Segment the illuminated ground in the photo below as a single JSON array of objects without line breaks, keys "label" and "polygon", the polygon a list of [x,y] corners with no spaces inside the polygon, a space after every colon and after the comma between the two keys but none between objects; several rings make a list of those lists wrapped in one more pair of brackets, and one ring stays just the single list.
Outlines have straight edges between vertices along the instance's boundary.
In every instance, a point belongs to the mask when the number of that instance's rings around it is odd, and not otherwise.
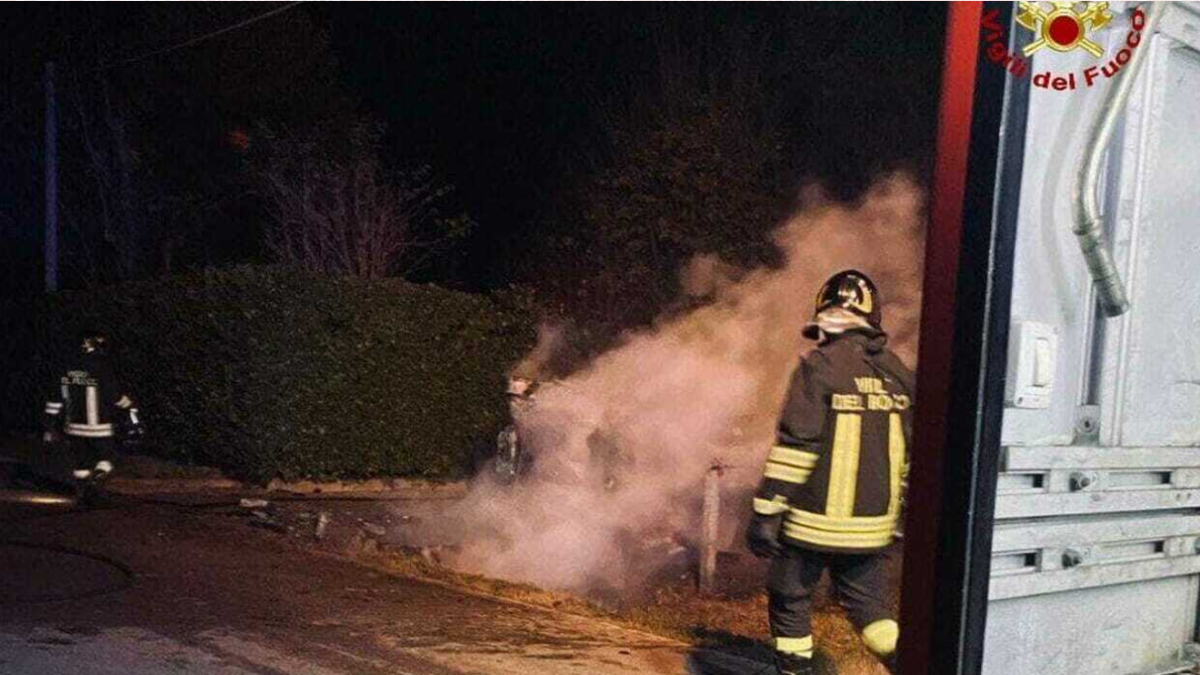
[{"label": "illuminated ground", "polygon": [[244,517],[214,508],[186,508],[123,498],[103,510],[49,515],[45,512],[1,510],[0,559],[0,671],[7,675],[102,674],[330,675],[512,673],[755,673],[761,665],[690,650],[677,643],[578,616],[493,600],[435,585],[393,576],[313,551],[291,538],[248,526]]}]

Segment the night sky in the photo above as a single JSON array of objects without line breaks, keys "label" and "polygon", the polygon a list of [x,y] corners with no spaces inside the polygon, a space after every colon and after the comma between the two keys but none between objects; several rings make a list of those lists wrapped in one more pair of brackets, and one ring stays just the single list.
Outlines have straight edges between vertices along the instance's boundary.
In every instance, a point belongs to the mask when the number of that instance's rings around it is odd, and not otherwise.
[{"label": "night sky", "polygon": [[[897,166],[928,168],[945,6],[921,3],[669,4],[302,4],[280,15],[195,46],[108,71],[121,91],[140,104],[155,139],[180,139],[182,154],[205,144],[216,146],[230,125],[249,125],[258,119],[315,116],[334,97],[386,123],[389,160],[429,162],[456,190],[456,200],[480,225],[466,249],[471,286],[504,284],[493,258],[498,242],[538,236],[536,223],[560,186],[556,170],[584,145],[597,102],[619,96],[650,64],[656,35],[671,27],[703,36],[742,26],[772,27],[772,47],[795,64],[793,76],[779,93],[789,109],[791,181],[820,178],[850,197],[876,172]],[[0,32],[5,64],[1,118],[6,126],[2,229],[11,244],[6,266],[31,263],[40,247],[31,224],[41,220],[41,64],[48,59],[90,64],[169,46],[267,10],[271,5],[191,6],[191,12],[165,13],[162,6],[98,5],[6,6],[0,13]],[[207,147],[179,173],[211,173],[226,160]],[[328,64],[332,82],[319,84],[320,61]],[[252,248],[234,233],[225,249]],[[3,279],[10,294],[20,286],[11,271]],[[315,55],[303,50],[327,39]]]}]

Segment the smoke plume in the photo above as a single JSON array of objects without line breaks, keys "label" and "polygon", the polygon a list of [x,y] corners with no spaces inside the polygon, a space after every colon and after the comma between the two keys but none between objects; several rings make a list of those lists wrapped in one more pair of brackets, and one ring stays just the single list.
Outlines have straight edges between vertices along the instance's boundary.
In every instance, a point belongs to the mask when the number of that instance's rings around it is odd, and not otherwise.
[{"label": "smoke plume", "polygon": [[[564,590],[631,589],[649,580],[670,546],[648,558],[635,553],[658,541],[697,542],[704,475],[716,463],[729,467],[722,477],[723,547],[739,547],[737,524],[749,514],[748,493],[758,481],[789,376],[811,344],[799,332],[810,316],[817,289],[830,274],[856,267],[876,280],[884,299],[883,314],[891,345],[910,366],[915,356],[924,232],[923,194],[913,180],[900,174],[878,182],[856,205],[825,202],[815,190],[805,196],[806,207],[780,226],[774,235],[787,260],[780,269],[735,270],[712,257],[698,257],[683,271],[682,286],[688,293],[711,300],[698,309],[666,319],[653,328],[625,335],[621,343],[563,381],[544,383],[529,404],[516,414],[523,447],[537,457],[530,477],[510,487],[483,480],[433,528],[455,532],[462,545],[451,563],[462,570]],[[539,345],[513,374],[538,379],[543,365],[570,336],[548,326]]]}]

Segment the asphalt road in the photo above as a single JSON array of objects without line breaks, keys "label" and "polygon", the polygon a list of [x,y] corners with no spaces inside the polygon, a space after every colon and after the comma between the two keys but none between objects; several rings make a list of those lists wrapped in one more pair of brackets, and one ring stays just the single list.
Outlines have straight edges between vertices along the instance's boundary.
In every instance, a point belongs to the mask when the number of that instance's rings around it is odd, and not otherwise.
[{"label": "asphalt road", "polygon": [[309,549],[275,533],[247,526],[245,519],[213,509],[174,506],[126,497],[106,508],[86,512],[0,506],[0,675],[276,675],[460,675],[691,673],[748,675],[767,671],[760,665],[692,651],[676,643],[589,619],[503,602],[375,571]]}]

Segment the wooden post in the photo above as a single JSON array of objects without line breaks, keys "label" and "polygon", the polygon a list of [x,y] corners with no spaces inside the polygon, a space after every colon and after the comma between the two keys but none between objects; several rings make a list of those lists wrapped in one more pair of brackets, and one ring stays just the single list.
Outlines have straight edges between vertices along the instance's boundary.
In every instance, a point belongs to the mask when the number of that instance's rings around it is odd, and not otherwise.
[{"label": "wooden post", "polygon": [[704,594],[710,594],[714,592],[717,555],[717,543],[720,519],[720,478],[723,468],[715,463],[705,475],[702,514],[702,535],[699,580],[699,591]]}]

